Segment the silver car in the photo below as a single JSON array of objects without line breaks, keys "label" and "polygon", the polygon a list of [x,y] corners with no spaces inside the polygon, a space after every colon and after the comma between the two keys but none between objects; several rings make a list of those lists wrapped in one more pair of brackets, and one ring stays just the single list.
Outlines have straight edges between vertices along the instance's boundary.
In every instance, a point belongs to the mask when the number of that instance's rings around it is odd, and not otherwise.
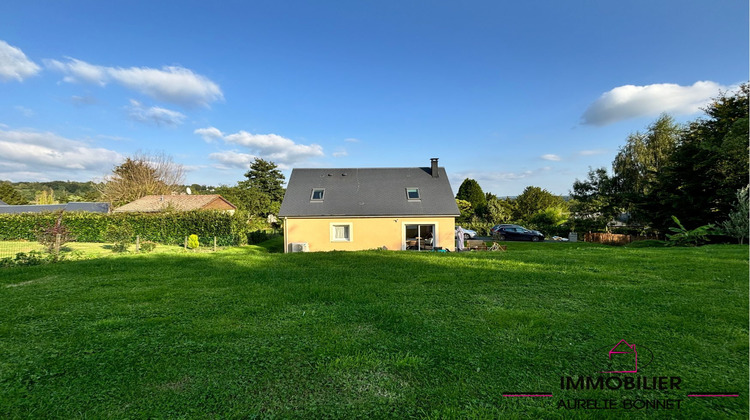
[{"label": "silver car", "polygon": [[[477,232],[473,230],[465,228],[462,228],[464,232],[464,239],[466,239],[466,240],[475,238],[477,236]],[[460,226],[456,226],[455,229],[457,232]]]}]

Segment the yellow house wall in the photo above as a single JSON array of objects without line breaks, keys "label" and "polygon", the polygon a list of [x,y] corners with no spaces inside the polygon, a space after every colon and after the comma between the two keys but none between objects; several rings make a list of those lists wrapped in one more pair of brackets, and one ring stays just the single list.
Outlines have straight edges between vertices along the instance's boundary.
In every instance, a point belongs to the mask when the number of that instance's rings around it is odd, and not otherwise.
[{"label": "yellow house wall", "polygon": [[[289,243],[296,242],[308,242],[309,251],[358,250],[372,249],[385,246],[389,250],[404,250],[404,226],[410,224],[435,224],[435,246],[455,250],[455,221],[453,217],[433,217],[407,218],[394,216],[383,218],[291,218],[285,219],[284,233],[285,237],[285,250],[289,253]],[[332,242],[331,237],[331,223],[351,223],[351,242]]]}]

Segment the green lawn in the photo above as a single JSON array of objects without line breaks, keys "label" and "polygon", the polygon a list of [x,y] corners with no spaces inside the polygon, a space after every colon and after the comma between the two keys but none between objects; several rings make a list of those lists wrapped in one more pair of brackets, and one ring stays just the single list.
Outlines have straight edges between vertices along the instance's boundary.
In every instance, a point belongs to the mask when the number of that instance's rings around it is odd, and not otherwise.
[{"label": "green lawn", "polygon": [[[213,417],[396,418],[748,418],[748,246],[714,245],[697,248],[620,248],[578,243],[508,243],[508,252],[426,253],[386,251],[276,254],[258,246],[228,249],[215,253],[170,253],[120,256],[0,270],[0,418],[147,418]],[[641,348],[641,376],[680,376],[681,390],[560,390],[560,377],[599,376],[608,350],[623,338]],[[573,399],[607,400],[681,400],[680,409],[568,410],[557,405]],[[689,392],[739,393],[740,398],[691,398]],[[554,397],[524,398],[502,397],[505,393],[545,392]],[[648,354],[653,354],[653,361],[643,368]]]},{"label": "green lawn", "polygon": [[[112,251],[112,244],[102,243],[70,242],[63,245],[61,248],[62,255],[69,258],[80,259],[94,258],[118,255]],[[31,251],[44,251],[44,246],[37,242],[27,241],[0,241],[0,257],[12,257],[17,253],[22,252],[27,253]],[[168,245],[158,244],[152,253],[159,254],[167,253],[204,252],[213,252],[212,244],[202,244],[201,247],[195,250],[187,249],[180,245]],[[128,248],[127,253],[135,253],[135,245],[131,244]],[[222,250],[225,247],[217,247]]]}]

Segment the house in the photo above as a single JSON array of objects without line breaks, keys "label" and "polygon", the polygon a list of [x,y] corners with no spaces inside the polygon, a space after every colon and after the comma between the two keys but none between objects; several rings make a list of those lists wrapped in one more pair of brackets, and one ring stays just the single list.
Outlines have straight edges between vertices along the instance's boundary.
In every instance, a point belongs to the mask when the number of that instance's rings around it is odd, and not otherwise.
[{"label": "house", "polygon": [[317,251],[374,249],[384,247],[390,250],[417,250],[441,248],[453,250],[455,246],[454,234],[455,218],[460,215],[445,169],[438,166],[438,158],[432,158],[430,167],[392,168],[293,169],[279,214],[284,222],[284,242],[286,253],[302,250]]},{"label": "house", "polygon": [[213,210],[226,211],[233,214],[237,207],[225,199],[220,195],[215,194],[213,195],[151,195],[145,196],[115,209],[114,213],[129,212],[139,212],[144,213],[155,212],[159,212],[171,209],[177,211],[208,210]]},{"label": "house", "polygon": [[110,209],[109,203],[101,202],[70,202],[72,203],[41,205],[0,205],[0,214],[33,213],[55,212],[59,211],[74,212],[109,213]]}]

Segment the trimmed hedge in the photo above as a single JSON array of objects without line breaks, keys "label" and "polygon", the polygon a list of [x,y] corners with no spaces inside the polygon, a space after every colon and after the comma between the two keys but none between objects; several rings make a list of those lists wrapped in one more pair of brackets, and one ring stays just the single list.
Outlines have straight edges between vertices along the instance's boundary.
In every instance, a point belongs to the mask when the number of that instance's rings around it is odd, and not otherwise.
[{"label": "trimmed hedge", "polygon": [[[247,240],[248,224],[248,215],[243,212],[237,212],[233,215],[217,211],[191,211],[185,212],[151,213],[116,213],[108,214],[77,212],[64,212],[63,222],[79,242],[105,242],[104,234],[108,226],[128,224],[136,235],[140,235],[142,241],[151,241],[163,244],[183,244],[186,236],[197,234],[201,243],[213,243],[213,238],[217,236],[217,244],[223,246],[245,244]],[[23,213],[21,214],[0,214],[0,240],[36,240],[35,231],[38,227],[47,226],[54,223],[59,213]]]}]

